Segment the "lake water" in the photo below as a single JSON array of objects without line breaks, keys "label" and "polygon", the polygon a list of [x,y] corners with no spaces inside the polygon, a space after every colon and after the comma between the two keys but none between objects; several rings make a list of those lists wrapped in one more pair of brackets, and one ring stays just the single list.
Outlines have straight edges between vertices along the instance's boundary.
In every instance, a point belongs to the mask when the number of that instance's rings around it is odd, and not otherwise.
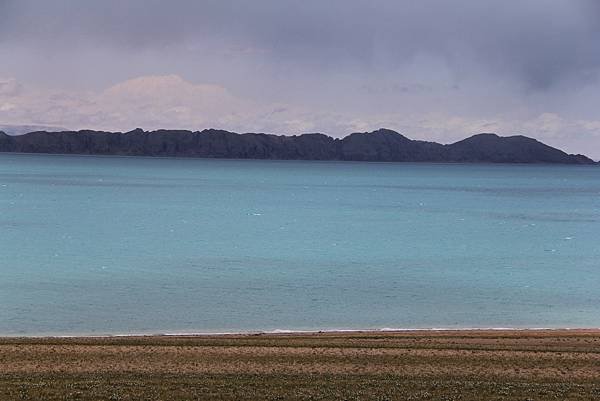
[{"label": "lake water", "polygon": [[0,335],[220,332],[288,329],[293,330],[381,328],[498,327],[600,327],[600,166],[416,164],[176,159],[0,154]]}]

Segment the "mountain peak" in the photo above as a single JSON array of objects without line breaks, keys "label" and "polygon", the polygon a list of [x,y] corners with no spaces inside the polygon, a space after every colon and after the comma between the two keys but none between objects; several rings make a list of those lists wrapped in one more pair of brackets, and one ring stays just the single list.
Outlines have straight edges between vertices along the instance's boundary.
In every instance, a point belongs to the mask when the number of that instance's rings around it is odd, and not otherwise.
[{"label": "mountain peak", "polygon": [[399,135],[404,136],[402,135],[396,131],[390,129],[384,128],[380,128],[371,132],[370,133],[370,134],[374,134],[391,135]]}]

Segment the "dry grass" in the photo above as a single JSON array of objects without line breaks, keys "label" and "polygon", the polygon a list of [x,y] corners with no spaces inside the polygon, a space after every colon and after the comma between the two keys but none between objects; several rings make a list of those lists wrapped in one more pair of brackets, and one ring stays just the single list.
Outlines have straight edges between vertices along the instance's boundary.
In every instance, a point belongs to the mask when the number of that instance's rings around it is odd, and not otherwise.
[{"label": "dry grass", "polygon": [[338,400],[600,400],[600,331],[577,331],[470,331],[371,333],[336,333],[284,335],[257,335],[170,337],[0,339],[0,400]]}]

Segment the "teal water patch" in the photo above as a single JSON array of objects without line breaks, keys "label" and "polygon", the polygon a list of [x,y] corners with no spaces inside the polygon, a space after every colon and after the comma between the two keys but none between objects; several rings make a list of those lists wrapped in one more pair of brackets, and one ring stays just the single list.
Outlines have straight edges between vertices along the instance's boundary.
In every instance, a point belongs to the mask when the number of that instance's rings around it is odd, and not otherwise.
[{"label": "teal water patch", "polygon": [[284,329],[307,330],[322,329],[469,327],[600,327],[600,169],[594,166],[417,164],[135,158],[1,154],[0,159],[0,335],[250,331]]}]

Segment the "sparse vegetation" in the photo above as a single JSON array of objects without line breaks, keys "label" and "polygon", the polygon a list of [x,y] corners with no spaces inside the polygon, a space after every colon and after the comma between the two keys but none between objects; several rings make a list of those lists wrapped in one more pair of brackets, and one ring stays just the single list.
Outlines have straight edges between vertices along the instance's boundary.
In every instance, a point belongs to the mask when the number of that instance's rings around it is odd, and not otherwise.
[{"label": "sparse vegetation", "polygon": [[284,335],[175,337],[0,339],[0,400],[311,400],[600,400],[600,331],[511,331],[467,332],[339,333],[300,335]]}]

